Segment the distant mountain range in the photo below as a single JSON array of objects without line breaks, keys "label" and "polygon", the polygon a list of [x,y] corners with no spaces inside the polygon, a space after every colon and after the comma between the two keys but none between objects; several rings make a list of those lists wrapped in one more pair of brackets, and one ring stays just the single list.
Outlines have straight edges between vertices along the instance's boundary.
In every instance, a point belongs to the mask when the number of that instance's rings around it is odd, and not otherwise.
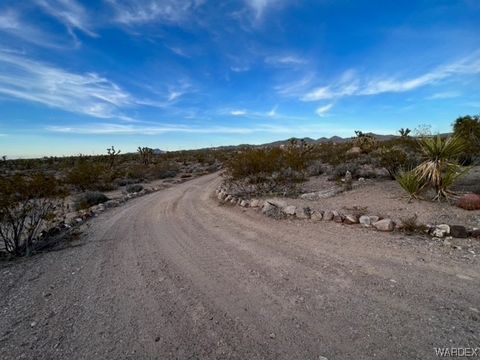
[{"label": "distant mountain range", "polygon": [[[340,143],[346,142],[352,140],[352,137],[348,137],[344,138],[337,136],[333,136],[329,138],[325,137],[314,139],[309,137],[301,138],[291,138],[284,140],[277,141],[260,145],[261,146],[279,146],[288,144],[291,140],[304,141],[309,144],[322,143],[329,143],[327,142]],[[393,135],[383,135],[371,133],[367,133],[366,135],[373,136],[376,140],[381,141],[385,141],[390,140],[395,138],[399,138],[399,136]]]}]

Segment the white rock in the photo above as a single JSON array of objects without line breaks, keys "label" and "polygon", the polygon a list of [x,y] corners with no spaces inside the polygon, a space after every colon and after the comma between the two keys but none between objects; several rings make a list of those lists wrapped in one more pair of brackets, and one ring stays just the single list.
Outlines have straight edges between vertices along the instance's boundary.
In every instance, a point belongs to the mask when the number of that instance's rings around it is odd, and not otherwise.
[{"label": "white rock", "polygon": [[293,205],[288,205],[290,206],[286,206],[283,210],[286,214],[292,216],[296,214],[297,207]]},{"label": "white rock", "polygon": [[333,220],[334,215],[333,211],[327,210],[323,215],[323,220],[325,221],[329,221]]},{"label": "white rock", "polygon": [[395,224],[393,221],[393,220],[387,218],[387,219],[380,220],[376,222],[373,223],[373,225],[377,230],[382,231],[393,231],[395,226]]},{"label": "white rock", "polygon": [[253,207],[259,207],[260,205],[260,200],[256,199],[252,199],[250,202],[250,206]]},{"label": "white rock", "polygon": [[344,222],[347,224],[355,224],[359,223],[358,217],[354,215],[350,214],[348,215],[346,215],[345,218]]},{"label": "white rock", "polygon": [[322,212],[320,211],[313,211],[311,215],[311,220],[316,221],[321,221],[323,218]]},{"label": "white rock", "polygon": [[240,202],[240,206],[243,207],[248,207],[248,202],[245,200],[241,200]]},{"label": "white rock", "polygon": [[368,216],[364,215],[359,218],[359,222],[362,226],[366,227],[370,227],[372,223],[371,220],[372,219]]},{"label": "white rock", "polygon": [[450,226],[446,224],[439,224],[441,225],[437,225],[433,228],[432,235],[435,237],[443,238],[444,237],[450,233]]}]

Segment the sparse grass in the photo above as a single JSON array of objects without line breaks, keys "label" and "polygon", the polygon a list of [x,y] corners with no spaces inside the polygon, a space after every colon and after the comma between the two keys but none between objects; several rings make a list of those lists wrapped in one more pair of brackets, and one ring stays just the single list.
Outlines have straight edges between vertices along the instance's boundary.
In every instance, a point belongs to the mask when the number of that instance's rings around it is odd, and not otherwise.
[{"label": "sparse grass", "polygon": [[418,234],[422,234],[426,231],[426,226],[418,223],[418,218],[417,214],[414,214],[413,216],[399,219],[401,220],[402,228],[401,226],[402,231],[409,235]]}]

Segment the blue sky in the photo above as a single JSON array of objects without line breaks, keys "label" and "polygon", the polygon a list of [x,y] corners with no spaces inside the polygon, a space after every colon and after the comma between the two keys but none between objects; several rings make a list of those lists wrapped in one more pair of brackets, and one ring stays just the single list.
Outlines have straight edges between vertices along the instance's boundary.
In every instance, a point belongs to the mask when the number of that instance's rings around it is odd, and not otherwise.
[{"label": "blue sky", "polygon": [[449,1],[435,0],[405,1],[371,0],[243,0],[221,1],[199,0],[1,0],[0,5],[0,152],[11,157],[104,153],[111,144],[125,152],[135,150],[139,145],[170,150],[245,143],[260,143],[292,137],[352,136],[354,130],[393,133],[401,127],[415,128],[420,124],[430,124],[434,132],[449,131],[453,120],[459,115],[480,113],[480,0]]}]

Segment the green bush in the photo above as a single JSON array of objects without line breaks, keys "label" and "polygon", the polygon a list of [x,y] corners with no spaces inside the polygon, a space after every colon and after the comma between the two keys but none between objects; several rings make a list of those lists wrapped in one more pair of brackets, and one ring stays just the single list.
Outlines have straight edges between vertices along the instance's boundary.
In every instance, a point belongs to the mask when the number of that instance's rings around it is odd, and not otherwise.
[{"label": "green bush", "polygon": [[410,196],[409,201],[418,198],[420,192],[425,185],[421,178],[415,170],[404,172],[397,174],[396,179],[399,184]]},{"label": "green bush", "polygon": [[394,147],[388,148],[384,146],[380,149],[378,153],[379,159],[379,165],[385,168],[388,172],[391,178],[394,179],[400,170],[404,169],[407,165],[409,161],[407,154],[404,150],[398,147]]},{"label": "green bush", "polygon": [[74,202],[74,206],[76,210],[86,209],[92,206],[100,204],[110,200],[106,195],[100,192],[86,192],[82,194],[81,194],[76,198]]}]

